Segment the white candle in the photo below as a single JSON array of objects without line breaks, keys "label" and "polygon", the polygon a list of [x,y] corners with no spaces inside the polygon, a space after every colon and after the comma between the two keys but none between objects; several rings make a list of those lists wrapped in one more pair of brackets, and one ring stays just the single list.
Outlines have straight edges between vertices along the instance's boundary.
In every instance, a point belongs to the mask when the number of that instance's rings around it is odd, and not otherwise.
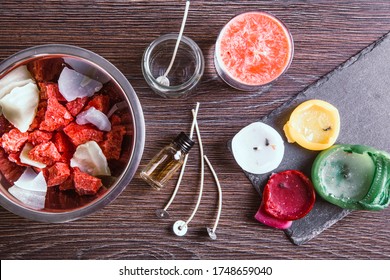
[{"label": "white candle", "polygon": [[284,143],[279,133],[272,127],[261,122],[255,122],[243,128],[236,134],[232,140],[232,150],[235,160],[242,169],[250,173],[257,174],[263,174],[271,171],[278,167],[282,160],[284,153]]}]

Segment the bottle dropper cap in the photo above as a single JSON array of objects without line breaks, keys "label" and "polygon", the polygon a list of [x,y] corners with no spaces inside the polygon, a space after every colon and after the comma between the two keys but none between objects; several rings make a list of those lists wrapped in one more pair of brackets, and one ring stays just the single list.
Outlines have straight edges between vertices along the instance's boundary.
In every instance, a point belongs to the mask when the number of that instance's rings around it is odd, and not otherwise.
[{"label": "bottle dropper cap", "polygon": [[173,143],[177,145],[184,153],[188,153],[193,146],[195,142],[188,137],[184,132],[181,132],[173,141]]}]

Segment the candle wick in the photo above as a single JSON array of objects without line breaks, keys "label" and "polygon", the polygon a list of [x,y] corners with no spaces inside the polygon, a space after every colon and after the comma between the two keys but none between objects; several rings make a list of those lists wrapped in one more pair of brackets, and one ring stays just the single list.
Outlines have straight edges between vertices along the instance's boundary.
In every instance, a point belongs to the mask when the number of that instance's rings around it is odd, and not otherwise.
[{"label": "candle wick", "polygon": [[184,30],[188,14],[189,9],[190,1],[187,1],[181,27],[177,40],[173,54],[172,58],[168,67],[163,76],[159,76],[157,79],[157,81],[163,85],[168,86],[170,85],[169,80],[167,77],[173,65],[178,49]]},{"label": "candle wick", "polygon": [[257,150],[256,151],[261,149],[258,147],[253,147],[253,150]]},{"label": "candle wick", "polygon": [[344,165],[341,170],[341,173],[344,178],[347,179],[349,178],[351,174],[350,175],[350,171],[348,167]]},{"label": "candle wick", "polygon": [[265,138],[265,145],[268,146],[270,145],[269,140],[268,138]]},{"label": "candle wick", "polygon": [[331,130],[331,126],[328,127],[323,129],[323,131],[327,131]]}]

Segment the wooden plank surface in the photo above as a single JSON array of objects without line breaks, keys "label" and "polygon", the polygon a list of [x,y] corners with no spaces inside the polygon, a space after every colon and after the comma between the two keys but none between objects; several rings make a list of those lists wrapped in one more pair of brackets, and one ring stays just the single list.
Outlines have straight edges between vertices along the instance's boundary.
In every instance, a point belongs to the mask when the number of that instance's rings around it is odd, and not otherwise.
[{"label": "wooden plank surface", "polygon": [[[150,189],[137,175],[125,190],[112,204],[89,216],[76,221],[62,224],[49,224],[29,221],[0,208],[0,259],[303,259],[390,259],[390,208],[379,212],[358,211],[353,213],[308,243],[299,247],[290,243],[282,231],[267,228],[255,221],[253,217],[260,203],[258,195],[227,149],[226,144],[242,127],[263,117],[359,51],[389,31],[390,21],[390,4],[387,0],[373,1],[250,1],[192,1],[185,35],[197,42],[203,51],[206,61],[205,73],[196,92],[186,99],[165,100],[154,94],[143,79],[140,66],[143,51],[149,43],[160,35],[179,31],[185,1],[33,1],[0,0],[0,61],[26,47],[49,43],[62,43],[80,46],[100,54],[119,68],[129,80],[137,93],[143,108],[146,122],[146,140],[144,153],[139,170],[166,144],[181,130],[189,130],[191,119],[190,109],[200,101],[199,123],[205,150],[220,178],[224,194],[223,210],[215,241],[209,239],[205,229],[213,224],[217,208],[217,191],[210,173],[206,173],[205,189],[201,205],[185,237],[176,237],[170,229],[177,219],[187,219],[196,203],[199,182],[198,151],[194,150],[188,165],[184,184],[170,210],[171,220],[158,220],[153,211],[164,206],[173,191],[174,180],[161,192]],[[239,13],[253,10],[262,10],[270,12],[282,19],[290,29],[295,43],[295,55],[290,69],[266,92],[240,92],[229,87],[218,78],[213,65],[213,47],[219,31],[230,18]]]}]

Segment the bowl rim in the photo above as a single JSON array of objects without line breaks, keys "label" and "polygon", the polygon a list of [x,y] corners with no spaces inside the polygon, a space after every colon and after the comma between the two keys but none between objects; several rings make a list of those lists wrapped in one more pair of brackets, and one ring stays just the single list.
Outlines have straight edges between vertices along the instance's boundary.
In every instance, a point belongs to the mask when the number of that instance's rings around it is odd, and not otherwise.
[{"label": "bowl rim", "polygon": [[111,189],[104,195],[93,202],[85,205],[84,207],[73,209],[67,212],[44,212],[26,207],[15,203],[0,191],[0,205],[12,213],[31,220],[53,223],[59,223],[66,222],[78,219],[88,215],[104,207],[117,198],[130,182],[136,172],[142,157],[145,143],[145,124],[143,112],[139,99],[130,83],[121,71],[110,62],[101,56],[89,50],[76,46],[64,44],[46,44],[31,47],[20,51],[12,55],[0,62],[0,73],[6,73],[24,63],[28,60],[49,55],[56,56],[66,56],[79,58],[92,64],[97,67],[109,76],[122,90],[126,98],[132,115],[134,131],[131,156],[126,168],[122,175],[117,180],[116,187]]}]

